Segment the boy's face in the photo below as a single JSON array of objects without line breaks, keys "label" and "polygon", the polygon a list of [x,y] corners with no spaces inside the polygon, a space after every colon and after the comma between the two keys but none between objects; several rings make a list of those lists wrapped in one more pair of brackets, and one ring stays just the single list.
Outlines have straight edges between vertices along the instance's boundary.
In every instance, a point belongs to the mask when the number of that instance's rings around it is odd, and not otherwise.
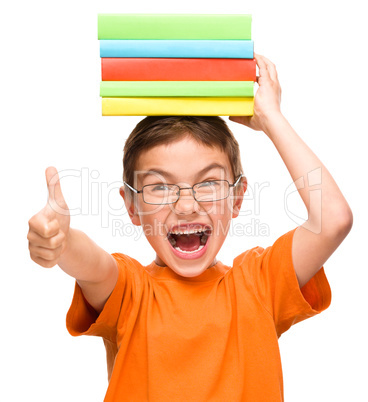
[{"label": "boy's face", "polygon": [[[231,218],[238,215],[244,193],[246,189],[246,179],[239,183],[235,198],[235,188],[230,188],[230,194],[228,198],[216,201],[197,202],[193,197],[192,191],[187,189],[180,191],[180,198],[174,204],[162,205],[151,205],[144,202],[141,194],[137,194],[135,204],[126,197],[122,188],[121,193],[125,200],[132,222],[136,225],[142,225],[146,237],[149,242],[156,252],[156,263],[162,266],[166,265],[179,275],[186,277],[198,276],[217,262],[215,258],[225,239],[229,229]],[[141,190],[143,186],[153,184],[176,184],[183,188],[187,188],[204,181],[219,180],[228,180],[231,185],[235,182],[227,155],[217,147],[211,148],[197,142],[189,136],[167,145],[159,145],[141,154],[138,159],[136,169],[135,188]],[[178,233],[185,231],[190,233],[184,234]]]}]

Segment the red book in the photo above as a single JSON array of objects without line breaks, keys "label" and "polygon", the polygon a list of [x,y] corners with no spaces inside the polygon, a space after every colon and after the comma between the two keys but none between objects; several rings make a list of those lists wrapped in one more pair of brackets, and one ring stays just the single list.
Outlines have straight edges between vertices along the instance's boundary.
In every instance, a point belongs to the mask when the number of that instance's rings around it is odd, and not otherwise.
[{"label": "red book", "polygon": [[168,58],[101,58],[102,74],[102,81],[256,81],[256,63],[255,59],[205,59],[198,58],[194,59]]}]

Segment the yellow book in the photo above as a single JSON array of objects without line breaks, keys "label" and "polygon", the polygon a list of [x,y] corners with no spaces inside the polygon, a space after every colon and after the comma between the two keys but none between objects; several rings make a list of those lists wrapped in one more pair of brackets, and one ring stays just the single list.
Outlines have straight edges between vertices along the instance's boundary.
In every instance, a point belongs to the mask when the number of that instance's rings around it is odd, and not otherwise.
[{"label": "yellow book", "polygon": [[230,98],[222,97],[148,97],[140,97],[118,98],[102,98],[102,116],[152,116],[181,115],[204,116],[248,116],[253,115],[254,97],[248,97]]}]

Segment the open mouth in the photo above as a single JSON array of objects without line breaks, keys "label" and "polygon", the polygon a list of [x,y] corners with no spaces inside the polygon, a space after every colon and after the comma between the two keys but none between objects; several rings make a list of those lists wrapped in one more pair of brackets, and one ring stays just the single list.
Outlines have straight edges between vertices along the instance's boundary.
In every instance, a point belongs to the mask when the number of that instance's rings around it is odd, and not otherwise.
[{"label": "open mouth", "polygon": [[205,228],[196,229],[192,229],[186,230],[169,232],[167,238],[174,249],[182,253],[190,254],[195,253],[199,251],[204,248],[211,233],[211,229],[207,227]]}]

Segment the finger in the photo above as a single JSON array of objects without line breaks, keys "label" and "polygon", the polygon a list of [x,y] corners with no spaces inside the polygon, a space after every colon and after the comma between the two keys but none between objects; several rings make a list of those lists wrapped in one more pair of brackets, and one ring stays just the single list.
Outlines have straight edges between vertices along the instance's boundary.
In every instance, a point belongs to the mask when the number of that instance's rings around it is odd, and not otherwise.
[{"label": "finger", "polygon": [[60,215],[69,216],[69,210],[65,201],[61,188],[58,172],[55,167],[49,167],[46,171],[46,178],[49,196],[48,201],[49,210],[53,211]]},{"label": "finger", "polygon": [[31,254],[30,256],[33,261],[39,265],[40,265],[45,268],[50,268],[54,267],[57,263],[57,260],[51,260],[53,261],[46,260],[40,257],[34,256]]},{"label": "finger", "polygon": [[256,60],[259,70],[259,79],[263,80],[264,79],[270,78],[270,76],[269,72],[267,68],[267,65],[264,59],[264,57],[255,53],[254,52],[254,57]]},{"label": "finger", "polygon": [[62,247],[61,246],[54,250],[51,250],[46,248],[30,245],[29,244],[30,255],[36,258],[41,258],[46,261],[56,261],[59,257],[61,253],[62,249]]},{"label": "finger", "polygon": [[57,169],[54,167],[48,167],[45,172],[46,176],[47,185],[49,194],[49,203],[52,203],[52,201],[56,201],[56,203],[61,205],[66,202],[65,201],[61,190],[60,181]]},{"label": "finger", "polygon": [[42,247],[47,249],[54,250],[62,246],[65,240],[65,234],[61,231],[60,231],[54,236],[47,238],[44,237],[33,231],[30,231],[27,236],[28,241],[31,246]]},{"label": "finger", "polygon": [[29,220],[29,228],[30,232],[34,232],[40,236],[46,239],[50,238],[58,234],[60,230],[60,225],[56,218],[52,219],[48,216],[49,212],[45,213],[48,208],[47,205],[44,209]]},{"label": "finger", "polygon": [[272,80],[274,81],[278,81],[278,77],[276,67],[270,60],[265,57],[263,57],[266,64],[267,69]]}]

